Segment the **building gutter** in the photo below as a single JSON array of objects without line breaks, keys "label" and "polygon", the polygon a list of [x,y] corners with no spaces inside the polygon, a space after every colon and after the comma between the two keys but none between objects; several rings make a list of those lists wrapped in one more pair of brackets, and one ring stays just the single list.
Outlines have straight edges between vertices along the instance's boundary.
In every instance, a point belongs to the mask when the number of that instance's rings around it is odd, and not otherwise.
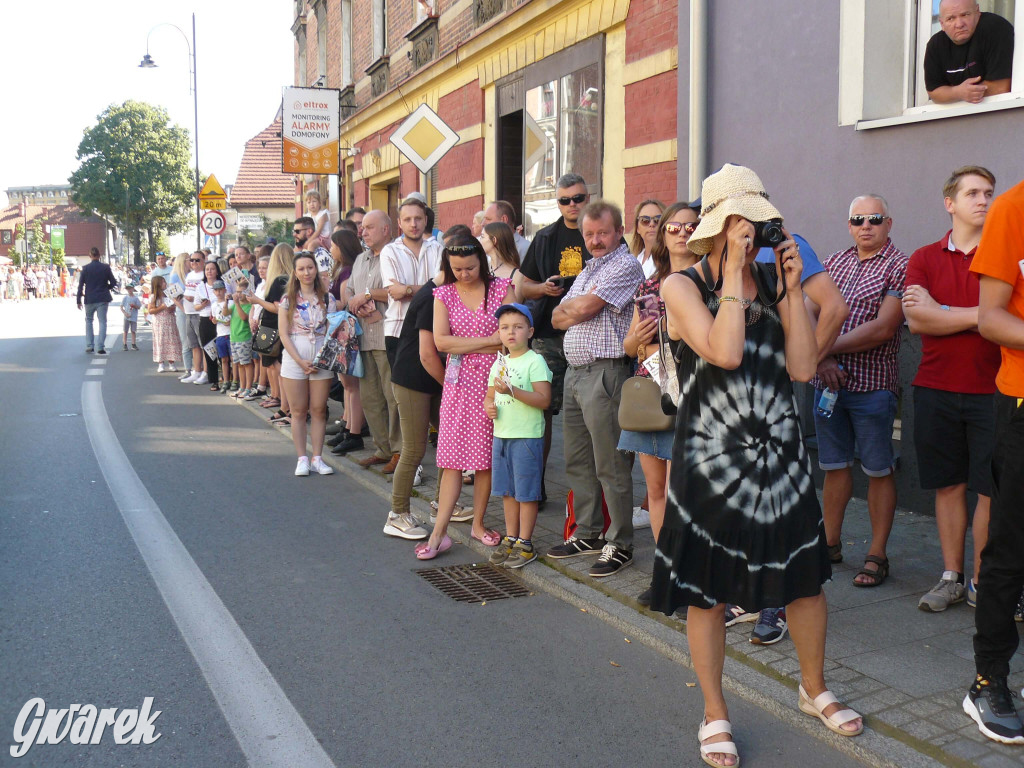
[{"label": "building gutter", "polygon": [[689,91],[688,200],[695,200],[701,193],[701,184],[707,174],[708,120],[708,84],[707,71],[708,49],[708,0],[690,0],[689,7]]}]

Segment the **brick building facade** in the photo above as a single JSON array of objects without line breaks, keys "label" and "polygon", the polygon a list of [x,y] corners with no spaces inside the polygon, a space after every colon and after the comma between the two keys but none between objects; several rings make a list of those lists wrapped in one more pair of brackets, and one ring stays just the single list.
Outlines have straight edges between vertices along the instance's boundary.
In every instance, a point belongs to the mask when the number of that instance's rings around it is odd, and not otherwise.
[{"label": "brick building facade", "polygon": [[[683,183],[677,178],[677,3],[646,0],[291,0],[294,8],[295,86],[319,85],[341,90],[341,174],[337,177],[303,177],[302,186],[325,192],[335,213],[356,205],[394,211],[399,200],[413,190],[422,190],[437,213],[439,227],[466,222],[491,199],[505,198],[526,214],[528,231],[557,217],[553,183],[561,173],[572,171],[585,176],[591,192],[622,204],[628,215],[639,200],[656,196],[667,203],[676,200]],[[432,107],[461,138],[429,174],[422,174],[388,141],[404,119],[423,102]]]}]

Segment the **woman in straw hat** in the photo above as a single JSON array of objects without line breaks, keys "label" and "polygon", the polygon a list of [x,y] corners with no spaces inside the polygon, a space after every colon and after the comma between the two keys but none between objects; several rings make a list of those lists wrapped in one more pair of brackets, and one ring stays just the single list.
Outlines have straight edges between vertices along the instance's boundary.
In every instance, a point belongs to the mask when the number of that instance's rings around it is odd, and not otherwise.
[{"label": "woman in straw hat", "polygon": [[679,407],[665,520],[657,545],[651,606],[668,614],[687,605],[687,637],[705,702],[705,717],[698,734],[702,759],[711,766],[739,765],[721,681],[724,660],[726,603],[757,609],[785,605],[800,664],[799,708],[842,736],[857,736],[863,729],[859,714],[843,707],[826,688],[823,670],[827,604],[821,586],[831,575],[822,519],[792,393],[791,380],[807,382],[815,374],[817,351],[813,329],[802,300],[800,248],[783,229],[785,239],[775,247],[776,263],[760,269],[753,264],[760,246],[754,223],[782,219],[755,173],[741,166],[727,165],[703,182],[701,220],[687,246],[704,259],[689,269],[666,278],[662,285],[671,336],[682,339]]}]

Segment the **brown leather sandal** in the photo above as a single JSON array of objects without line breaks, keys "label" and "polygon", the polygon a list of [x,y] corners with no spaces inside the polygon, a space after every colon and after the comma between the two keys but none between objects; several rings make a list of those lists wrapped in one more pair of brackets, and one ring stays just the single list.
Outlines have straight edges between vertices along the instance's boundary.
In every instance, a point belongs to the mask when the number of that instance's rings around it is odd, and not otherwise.
[{"label": "brown leather sandal", "polygon": [[872,571],[862,567],[856,576],[865,575],[871,579],[869,582],[860,582],[856,581],[856,577],[853,582],[854,586],[867,588],[880,586],[890,574],[890,568],[888,559],[872,555],[868,555],[865,559],[865,565],[869,562],[876,564],[877,570]]},{"label": "brown leather sandal", "polygon": [[839,563],[843,562],[842,548],[842,544],[841,542],[834,545],[830,544],[827,544],[827,549],[828,557],[831,563]]}]

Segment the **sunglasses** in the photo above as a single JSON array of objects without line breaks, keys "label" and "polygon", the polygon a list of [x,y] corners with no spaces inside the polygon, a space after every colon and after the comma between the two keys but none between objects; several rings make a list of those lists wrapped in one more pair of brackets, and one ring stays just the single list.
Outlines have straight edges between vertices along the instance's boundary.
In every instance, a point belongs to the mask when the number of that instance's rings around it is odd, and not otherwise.
[{"label": "sunglasses", "polygon": [[678,235],[681,231],[685,230],[687,234],[692,234],[699,224],[692,222],[686,223],[670,222],[665,225],[664,230],[671,235]]},{"label": "sunglasses", "polygon": [[860,227],[866,222],[867,222],[874,226],[881,226],[888,217],[880,214],[873,214],[871,215],[856,215],[849,218],[849,224],[855,227]]},{"label": "sunglasses", "polygon": [[202,263],[202,259],[189,259],[190,263]]},{"label": "sunglasses", "polygon": [[300,234],[306,231],[308,231],[304,228],[302,229],[293,229],[293,234]]},{"label": "sunglasses", "polygon": [[638,223],[644,226],[656,225],[660,222],[661,216],[660,214],[652,216],[645,215],[639,216],[637,220]]},{"label": "sunglasses", "polygon": [[585,202],[587,195],[586,193],[582,193],[569,197],[561,197],[557,198],[558,205],[567,206],[571,203],[579,204]]}]

